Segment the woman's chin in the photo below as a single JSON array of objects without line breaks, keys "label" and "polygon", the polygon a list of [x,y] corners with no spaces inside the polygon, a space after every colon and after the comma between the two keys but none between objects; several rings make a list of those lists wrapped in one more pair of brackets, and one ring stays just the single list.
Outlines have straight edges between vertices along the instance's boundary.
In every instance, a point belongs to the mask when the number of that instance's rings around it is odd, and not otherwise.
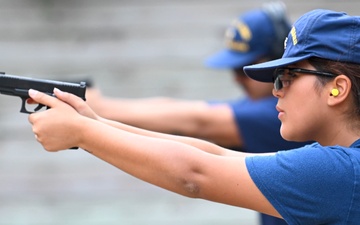
[{"label": "woman's chin", "polygon": [[295,136],[297,135],[293,134],[295,133],[288,131],[290,130],[285,129],[283,125],[282,125],[280,129],[280,133],[283,139],[287,141],[300,141],[298,139],[300,138]]}]

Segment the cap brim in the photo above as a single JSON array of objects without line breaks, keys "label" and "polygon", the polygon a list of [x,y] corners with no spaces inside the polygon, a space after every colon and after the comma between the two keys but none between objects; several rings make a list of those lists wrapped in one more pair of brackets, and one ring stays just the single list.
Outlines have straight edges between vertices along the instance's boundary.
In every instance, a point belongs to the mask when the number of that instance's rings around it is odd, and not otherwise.
[{"label": "cap brim", "polygon": [[254,62],[258,57],[264,53],[256,51],[244,53],[230,50],[223,50],[207,58],[204,62],[205,66],[212,68],[219,69],[224,69],[241,68]]},{"label": "cap brim", "polygon": [[244,71],[246,75],[255,80],[263,82],[273,82],[273,76],[275,69],[281,67],[295,63],[303,60],[309,58],[309,54],[301,57],[294,57],[282,58],[258,64],[247,66],[244,67]]}]

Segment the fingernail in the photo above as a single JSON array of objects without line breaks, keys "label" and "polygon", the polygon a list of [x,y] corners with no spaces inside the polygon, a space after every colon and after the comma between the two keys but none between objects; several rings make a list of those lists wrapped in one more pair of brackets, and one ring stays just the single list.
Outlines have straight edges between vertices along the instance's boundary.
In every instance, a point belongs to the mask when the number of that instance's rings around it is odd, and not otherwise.
[{"label": "fingernail", "polygon": [[53,91],[55,95],[59,95],[63,92],[61,90],[55,87]]},{"label": "fingernail", "polygon": [[37,94],[39,92],[33,89],[29,89],[28,93],[30,97],[35,97]]}]

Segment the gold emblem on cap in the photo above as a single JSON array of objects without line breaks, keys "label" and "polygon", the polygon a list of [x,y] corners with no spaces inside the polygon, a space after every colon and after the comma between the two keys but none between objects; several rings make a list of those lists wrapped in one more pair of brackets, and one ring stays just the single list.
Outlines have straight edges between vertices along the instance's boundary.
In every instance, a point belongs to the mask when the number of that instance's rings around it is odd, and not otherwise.
[{"label": "gold emblem on cap", "polygon": [[290,33],[292,37],[293,45],[296,45],[298,41],[297,38],[296,30],[294,26],[293,26],[290,32]]},{"label": "gold emblem on cap", "polygon": [[[245,52],[249,51],[250,48],[248,42],[252,39],[252,35],[251,31],[247,25],[242,22],[238,20],[234,20],[231,27],[226,31],[225,36],[226,40],[226,44],[230,49],[238,51]],[[237,30],[240,36],[243,41],[236,41],[234,40],[236,36],[236,32]],[[236,28],[236,30],[233,29]]]},{"label": "gold emblem on cap", "polygon": [[242,22],[240,21],[235,21],[235,25],[237,28],[241,37],[245,40],[248,41],[251,39],[252,35],[250,30],[248,26]]},{"label": "gold emblem on cap", "polygon": [[286,50],[288,38],[287,36],[284,41],[284,50]]}]

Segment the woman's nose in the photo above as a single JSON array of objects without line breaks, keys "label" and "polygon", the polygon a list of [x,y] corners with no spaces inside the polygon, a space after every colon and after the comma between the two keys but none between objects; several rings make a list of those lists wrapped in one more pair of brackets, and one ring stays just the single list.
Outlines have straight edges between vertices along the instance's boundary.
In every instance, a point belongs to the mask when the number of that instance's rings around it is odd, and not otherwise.
[{"label": "woman's nose", "polygon": [[276,91],[274,87],[272,91],[273,96],[279,98],[283,96],[283,89],[277,90]]}]

